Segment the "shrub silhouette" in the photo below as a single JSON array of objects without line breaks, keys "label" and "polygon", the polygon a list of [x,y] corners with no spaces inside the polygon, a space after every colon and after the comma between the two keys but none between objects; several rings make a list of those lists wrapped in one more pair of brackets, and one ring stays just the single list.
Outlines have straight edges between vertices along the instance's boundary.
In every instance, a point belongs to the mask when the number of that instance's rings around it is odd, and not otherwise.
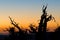
[{"label": "shrub silhouette", "polygon": [[37,28],[36,30],[34,27],[36,26],[32,24],[29,25],[29,26],[32,31],[30,32],[35,33],[36,33]]}]

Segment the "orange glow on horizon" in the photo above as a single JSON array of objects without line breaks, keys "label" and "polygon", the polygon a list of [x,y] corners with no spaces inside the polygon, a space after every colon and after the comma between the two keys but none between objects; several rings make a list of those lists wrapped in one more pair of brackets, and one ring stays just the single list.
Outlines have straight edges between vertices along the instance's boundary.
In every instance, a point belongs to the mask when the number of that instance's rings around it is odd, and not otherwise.
[{"label": "orange glow on horizon", "polygon": [[[30,20],[25,19],[21,20],[22,19],[15,19],[15,20],[19,25],[22,29],[29,29],[28,25],[29,26],[31,24],[33,24],[37,26],[39,25],[39,23],[35,18],[34,20],[28,19]],[[6,21],[8,20],[4,21],[1,21],[0,24],[0,30],[2,30],[6,28],[13,27],[11,23],[10,24],[10,20]],[[48,23],[47,28],[51,30],[49,31],[52,31],[57,28],[57,23],[55,23],[55,22],[51,20],[51,21],[48,22],[47,25]],[[60,21],[57,19],[58,21],[59,26],[60,25]]]}]

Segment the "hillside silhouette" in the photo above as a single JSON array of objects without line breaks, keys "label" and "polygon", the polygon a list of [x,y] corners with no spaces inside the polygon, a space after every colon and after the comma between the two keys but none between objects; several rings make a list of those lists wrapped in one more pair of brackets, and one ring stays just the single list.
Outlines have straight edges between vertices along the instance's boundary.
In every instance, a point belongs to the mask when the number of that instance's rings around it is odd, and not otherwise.
[{"label": "hillside silhouette", "polygon": [[[47,9],[47,5],[46,6],[44,4],[42,8],[42,11],[43,12],[41,16],[41,19],[39,20],[40,21],[38,27],[35,27],[35,25],[31,24],[29,26],[30,29],[22,30],[21,27],[18,25],[18,23],[16,22],[9,16],[10,22],[13,25],[13,27],[11,27],[8,29],[5,30],[9,32],[9,35],[8,36],[4,36],[4,37],[0,38],[0,40],[60,40],[60,26],[55,30],[55,32],[47,32],[47,22],[49,22],[49,21],[54,20],[55,21],[55,18],[53,17],[52,14],[51,15],[48,15],[47,11],[46,10]],[[15,32],[15,28],[17,28],[18,30],[17,32]],[[35,28],[34,27],[35,27]],[[38,30],[38,31],[37,31]]]}]

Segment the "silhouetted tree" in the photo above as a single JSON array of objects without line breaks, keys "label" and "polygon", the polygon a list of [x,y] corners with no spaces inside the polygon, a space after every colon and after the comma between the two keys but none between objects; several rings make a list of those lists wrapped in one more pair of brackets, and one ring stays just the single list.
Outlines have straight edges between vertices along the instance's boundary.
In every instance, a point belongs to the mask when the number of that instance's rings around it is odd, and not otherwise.
[{"label": "silhouetted tree", "polygon": [[16,34],[18,34],[18,38],[20,39],[17,40],[25,40],[25,36],[24,32],[18,25],[13,19],[12,21],[12,19],[9,15],[9,18],[11,22],[12,26],[13,24],[14,26],[15,27],[20,31]]},{"label": "silhouetted tree", "polygon": [[43,15],[42,13],[41,19],[39,24],[39,28],[38,31],[40,32],[44,31],[42,32],[46,32],[47,24],[47,22],[51,20],[53,18],[52,15],[48,16],[46,11],[47,7],[47,5],[45,8],[44,4],[42,9],[43,11]]},{"label": "silhouetted tree", "polygon": [[47,4],[45,7],[43,4],[42,10],[43,14],[41,16],[40,22],[39,23],[37,36],[40,36],[36,38],[39,38],[36,40],[46,40],[46,34],[47,22],[53,19],[53,16],[51,15],[48,16],[46,11],[47,7]]}]

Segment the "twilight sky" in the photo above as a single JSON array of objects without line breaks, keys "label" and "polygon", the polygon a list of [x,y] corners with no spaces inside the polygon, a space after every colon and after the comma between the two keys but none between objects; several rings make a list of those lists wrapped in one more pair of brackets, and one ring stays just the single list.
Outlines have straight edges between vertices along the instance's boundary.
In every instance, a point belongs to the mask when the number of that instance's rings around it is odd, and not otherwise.
[{"label": "twilight sky", "polygon": [[[47,4],[48,3],[47,13],[50,15],[51,14],[55,17],[58,24],[60,25],[60,20],[59,22],[60,18],[60,0],[0,0],[0,28],[4,29],[2,28],[5,28],[11,25],[10,22],[9,18],[7,17],[10,16],[14,19],[15,19],[15,21],[21,25],[22,26],[23,26],[27,27],[30,23],[34,24],[38,24],[39,23],[38,19],[39,20],[42,13],[42,6]],[[55,22],[51,21],[48,23],[48,28],[52,29],[51,28],[53,29],[57,27],[55,26],[57,26]],[[0,30],[1,30],[1,29],[0,29]]]}]

